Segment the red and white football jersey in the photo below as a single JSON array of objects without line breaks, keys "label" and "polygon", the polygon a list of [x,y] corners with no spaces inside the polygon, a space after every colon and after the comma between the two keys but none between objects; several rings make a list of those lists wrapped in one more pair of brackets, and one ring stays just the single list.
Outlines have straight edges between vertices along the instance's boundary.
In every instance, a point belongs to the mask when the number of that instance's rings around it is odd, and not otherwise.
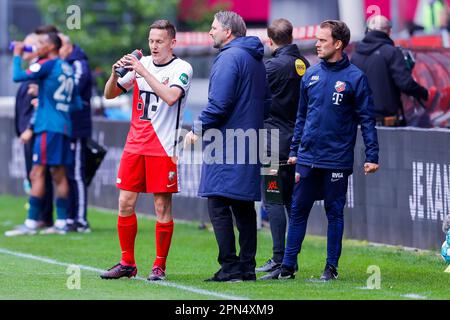
[{"label": "red and white football jersey", "polygon": [[125,92],[134,87],[131,125],[127,138],[124,150],[131,153],[150,156],[175,156],[175,148],[178,138],[177,133],[182,124],[183,112],[192,79],[193,69],[189,63],[175,56],[170,62],[163,65],[154,64],[152,56],[146,56],[141,58],[141,62],[159,82],[169,87],[179,87],[183,92],[181,98],[172,106],[170,106],[158,96],[146,81],[146,80],[134,71],[128,72],[123,78],[119,78],[117,85]]}]

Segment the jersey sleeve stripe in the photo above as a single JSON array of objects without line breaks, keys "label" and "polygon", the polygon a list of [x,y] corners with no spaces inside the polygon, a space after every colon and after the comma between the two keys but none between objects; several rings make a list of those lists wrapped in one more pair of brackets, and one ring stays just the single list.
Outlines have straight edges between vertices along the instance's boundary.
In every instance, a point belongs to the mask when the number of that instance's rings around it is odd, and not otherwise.
[{"label": "jersey sleeve stripe", "polygon": [[171,88],[174,87],[180,88],[182,91],[182,95],[181,99],[182,98],[185,96],[185,92],[184,88],[179,85],[175,84],[174,84],[170,86]]},{"label": "jersey sleeve stripe", "polygon": [[127,93],[128,92],[121,84],[117,82],[117,86],[124,92],[122,93]]}]

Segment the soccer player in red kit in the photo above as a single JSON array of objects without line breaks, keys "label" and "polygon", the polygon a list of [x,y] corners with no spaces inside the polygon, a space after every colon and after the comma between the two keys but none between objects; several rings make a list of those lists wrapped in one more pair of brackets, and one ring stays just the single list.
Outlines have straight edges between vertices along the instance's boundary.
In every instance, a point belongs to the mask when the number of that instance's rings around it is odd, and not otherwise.
[{"label": "soccer player in red kit", "polygon": [[[117,279],[123,277],[134,277],[137,273],[134,255],[134,245],[137,232],[137,222],[135,207],[139,193],[153,193],[155,210],[157,218],[156,229],[156,257],[148,281],[165,280],[166,268],[166,259],[169,251],[174,225],[171,211],[172,201],[172,193],[178,192],[178,180],[175,149],[178,137],[177,131],[181,126],[182,114],[192,79],[192,68],[190,64],[174,55],[173,50],[176,43],[174,26],[168,20],[157,20],[150,26],[149,37],[150,56],[145,56],[140,60],[130,54],[123,57],[113,65],[111,75],[105,86],[104,94],[107,99],[112,99],[134,87],[132,118],[130,127],[120,164],[117,179],[117,186],[120,190],[119,201],[118,233],[122,254],[121,261],[100,276],[104,279]],[[131,71],[121,78],[115,73],[115,68],[125,67]]]}]

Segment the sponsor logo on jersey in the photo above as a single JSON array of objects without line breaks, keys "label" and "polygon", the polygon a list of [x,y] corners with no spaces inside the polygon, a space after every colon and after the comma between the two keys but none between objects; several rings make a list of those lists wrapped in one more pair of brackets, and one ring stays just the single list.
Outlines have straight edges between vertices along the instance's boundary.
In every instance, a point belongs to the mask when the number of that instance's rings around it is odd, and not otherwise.
[{"label": "sponsor logo on jersey", "polygon": [[122,182],[121,178],[117,178],[116,181],[117,184],[120,184]]},{"label": "sponsor logo on jersey", "polygon": [[187,74],[186,73],[182,73],[179,78],[179,79],[185,86],[188,82],[189,78]]},{"label": "sponsor logo on jersey", "polygon": [[295,61],[295,65],[296,71],[299,76],[303,76],[305,74],[306,70],[306,64],[300,59],[296,59]]}]

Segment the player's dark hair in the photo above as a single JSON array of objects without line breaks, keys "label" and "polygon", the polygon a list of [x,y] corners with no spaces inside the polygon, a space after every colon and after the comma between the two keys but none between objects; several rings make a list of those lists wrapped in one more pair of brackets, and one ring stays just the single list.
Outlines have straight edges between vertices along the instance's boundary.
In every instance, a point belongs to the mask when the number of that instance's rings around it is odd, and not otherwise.
[{"label": "player's dark hair", "polygon": [[54,25],[43,25],[38,27],[37,27],[34,32],[35,33],[39,35],[43,34],[54,33],[58,33],[60,32],[58,28]]},{"label": "player's dark hair", "polygon": [[176,37],[176,30],[174,25],[169,22],[171,21],[165,20],[157,20],[150,26],[150,30],[153,29],[155,29],[166,30],[169,36],[173,39]]},{"label": "player's dark hair", "polygon": [[272,23],[267,30],[268,37],[277,45],[284,45],[291,44],[293,40],[293,27],[290,21],[283,19],[275,19]]},{"label": "player's dark hair", "polygon": [[53,32],[51,32],[46,34],[48,37],[48,41],[53,44],[54,44],[55,48],[55,50],[59,51],[59,50],[62,46],[62,41],[58,34]]},{"label": "player's dark hair", "polygon": [[320,28],[328,28],[331,30],[331,34],[334,41],[340,40],[343,44],[343,49],[346,48],[350,41],[350,39],[351,35],[350,30],[347,25],[343,22],[338,20],[325,20],[320,24]]}]

